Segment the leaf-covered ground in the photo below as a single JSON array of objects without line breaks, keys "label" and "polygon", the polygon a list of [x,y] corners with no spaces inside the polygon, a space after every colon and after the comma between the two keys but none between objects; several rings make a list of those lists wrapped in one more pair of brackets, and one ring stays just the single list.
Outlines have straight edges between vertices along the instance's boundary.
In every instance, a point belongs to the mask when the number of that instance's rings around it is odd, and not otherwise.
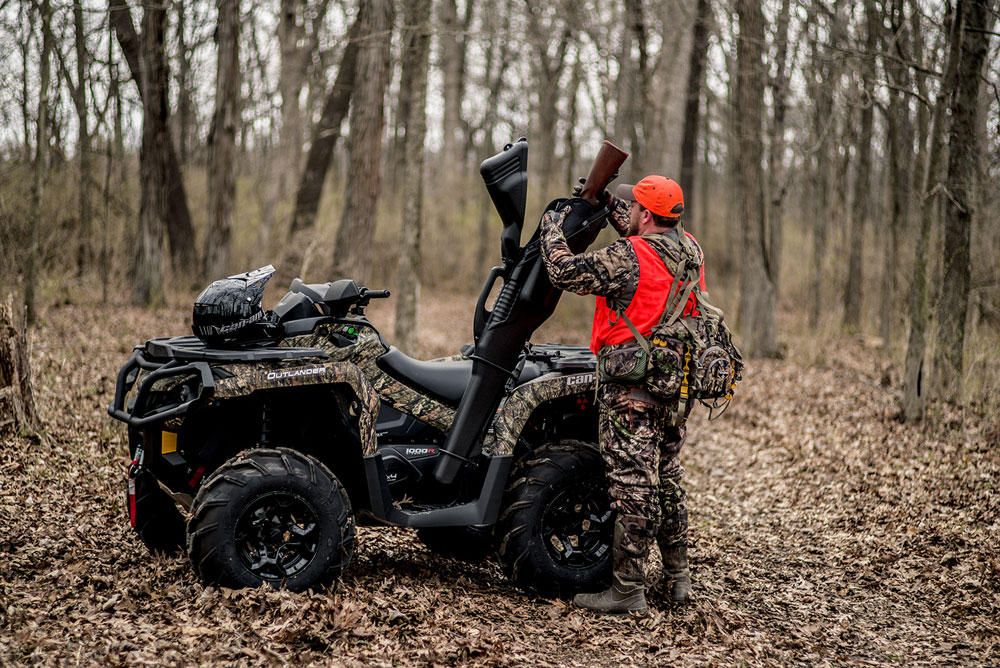
[{"label": "leaf-covered ground", "polygon": [[[863,342],[790,340],[787,360],[752,362],[736,402],[720,420],[708,423],[702,411],[693,418],[684,454],[692,520],[693,603],[677,611],[653,594],[651,615],[641,618],[602,618],[569,609],[565,602],[534,599],[508,585],[496,564],[468,565],[435,557],[407,530],[361,529],[355,558],[336,590],[308,595],[268,590],[233,591],[200,585],[184,558],[153,558],[128,529],[123,505],[126,453],[122,429],[105,415],[116,373],[134,344],[154,335],[184,332],[190,311],[179,306],[158,311],[67,305],[46,310],[32,340],[36,390],[47,430],[42,439],[12,438],[0,443],[0,665],[301,665],[368,666],[843,665],[1000,665],[1000,457],[995,419],[936,405],[927,424],[901,425],[892,391],[899,374]],[[453,353],[464,340],[472,300],[425,300],[422,339],[426,356]],[[372,319],[384,326],[391,315],[385,306]],[[564,333],[579,343],[580,331]],[[552,326],[545,336],[564,334]]]}]

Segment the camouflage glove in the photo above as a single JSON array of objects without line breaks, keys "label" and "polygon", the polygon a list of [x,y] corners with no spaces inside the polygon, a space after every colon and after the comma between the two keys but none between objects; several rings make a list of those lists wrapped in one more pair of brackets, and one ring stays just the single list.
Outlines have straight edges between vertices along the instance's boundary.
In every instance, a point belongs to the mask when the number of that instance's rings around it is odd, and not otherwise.
[{"label": "camouflage glove", "polygon": [[[599,204],[612,208],[614,197],[609,191],[605,190],[599,194],[598,198]],[[586,182],[586,177],[581,177],[578,179],[579,185],[574,186],[572,191],[575,198],[580,198],[583,186]],[[612,178],[612,181],[619,176],[617,171]]]}]

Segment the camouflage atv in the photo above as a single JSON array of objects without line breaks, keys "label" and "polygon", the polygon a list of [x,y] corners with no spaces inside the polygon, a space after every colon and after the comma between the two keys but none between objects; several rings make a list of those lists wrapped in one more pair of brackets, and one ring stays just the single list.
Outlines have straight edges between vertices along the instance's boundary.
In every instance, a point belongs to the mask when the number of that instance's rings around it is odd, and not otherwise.
[{"label": "camouflage atv", "polygon": [[[435,552],[473,561],[495,553],[506,574],[519,586],[551,597],[605,587],[611,568],[612,519],[600,455],[596,447],[595,358],[585,347],[527,343],[533,331],[552,314],[561,293],[550,284],[539,254],[538,231],[520,247],[525,205],[527,143],[522,139],[483,163],[481,172],[503,222],[502,265],[491,270],[476,307],[472,343],[451,359],[418,362],[389,345],[363,312],[372,299],[389,295],[345,280],[309,285],[297,280],[260,325],[254,340],[218,345],[208,336],[157,337],[138,347],[119,373],[110,415],[127,423],[131,457],[127,498],[131,524],[150,550],[172,552],[185,548],[200,578],[230,587],[256,587],[263,582],[297,591],[323,585],[337,578],[352,558],[356,523],[410,527]],[[578,253],[592,243],[608,211],[574,198],[554,201],[549,207],[570,203],[574,209],[564,226],[570,246]],[[485,305],[498,280],[503,284],[491,310]],[[254,273],[230,278],[254,284]]]}]

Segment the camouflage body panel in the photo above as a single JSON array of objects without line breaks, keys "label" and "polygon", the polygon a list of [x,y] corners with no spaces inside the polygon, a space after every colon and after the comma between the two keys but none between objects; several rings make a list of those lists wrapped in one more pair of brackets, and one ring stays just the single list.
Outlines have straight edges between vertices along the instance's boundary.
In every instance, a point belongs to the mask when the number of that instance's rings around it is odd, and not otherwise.
[{"label": "camouflage body panel", "polygon": [[319,364],[295,360],[296,364],[266,362],[251,364],[238,364],[227,367],[232,377],[216,381],[214,397],[218,399],[227,399],[248,395],[259,390],[309,386],[343,384],[351,387],[360,404],[359,410],[353,411],[357,417],[363,455],[368,456],[376,453],[377,443],[374,425],[380,409],[380,399],[371,384],[355,364],[348,362],[326,362]]},{"label": "camouflage body panel", "polygon": [[591,371],[568,375],[557,375],[547,374],[518,387],[501,403],[491,430],[484,439],[483,452],[489,456],[499,456],[512,454],[517,441],[534,410],[543,403],[559,398],[579,394],[593,394],[596,382],[596,373]]},{"label": "camouflage body panel", "polygon": [[[377,366],[376,359],[387,351],[375,329],[367,321],[359,319],[355,322],[340,322],[320,325],[312,334],[288,339],[281,344],[296,347],[321,347],[333,360],[348,360],[359,368],[380,398],[396,409],[444,432],[450,429],[455,417],[455,410],[447,405],[429,397],[389,375]],[[344,338],[356,338],[352,346],[338,347],[335,341],[338,336]]]}]

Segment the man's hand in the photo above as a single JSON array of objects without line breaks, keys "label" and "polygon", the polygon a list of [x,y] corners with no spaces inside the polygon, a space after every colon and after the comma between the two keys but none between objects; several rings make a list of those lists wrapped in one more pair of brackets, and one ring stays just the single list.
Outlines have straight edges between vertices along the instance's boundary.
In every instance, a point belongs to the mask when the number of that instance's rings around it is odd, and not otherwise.
[{"label": "man's hand", "polygon": [[[613,200],[614,196],[607,190],[603,190],[598,196],[598,200],[600,204],[610,207],[613,205]],[[580,185],[574,186],[572,191],[575,198],[580,198],[583,186],[586,182],[586,178],[581,176],[578,180]],[[612,178],[612,182],[618,175],[617,171]]]}]

